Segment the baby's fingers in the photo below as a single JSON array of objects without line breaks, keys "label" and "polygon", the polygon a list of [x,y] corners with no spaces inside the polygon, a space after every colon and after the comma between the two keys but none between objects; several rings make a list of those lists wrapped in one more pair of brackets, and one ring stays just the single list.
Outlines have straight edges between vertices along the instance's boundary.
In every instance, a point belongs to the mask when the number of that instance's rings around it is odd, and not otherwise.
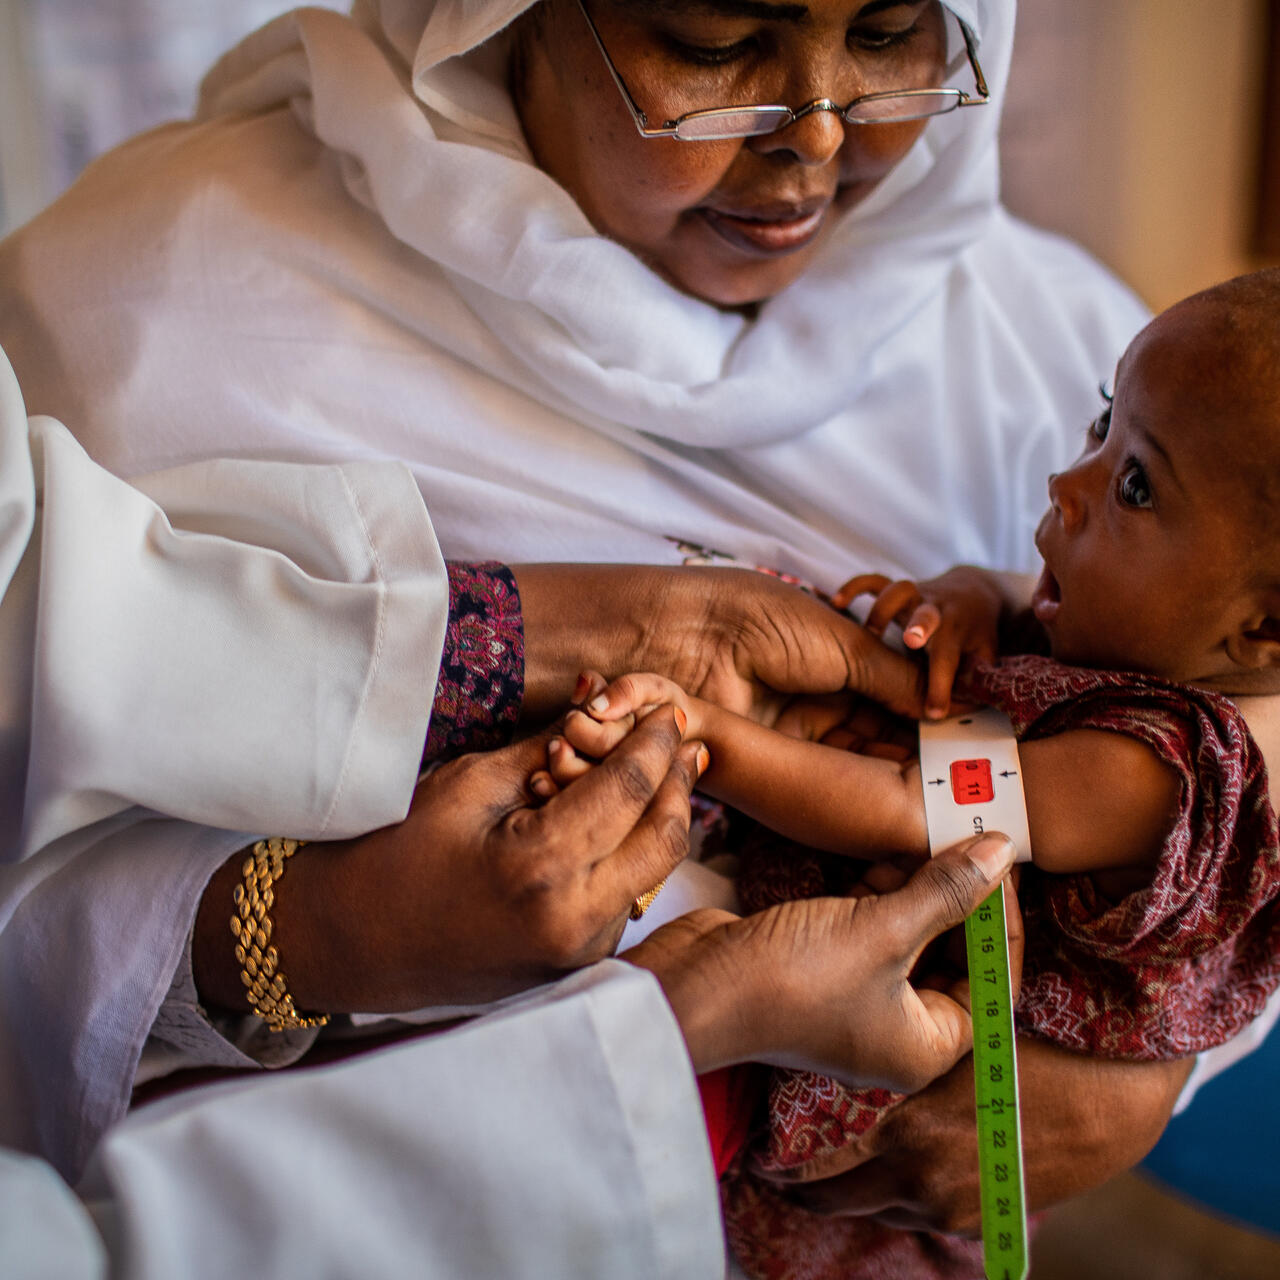
[{"label": "baby's fingers", "polygon": [[866,629],[878,635],[882,634],[891,622],[915,616],[925,606],[917,584],[909,580],[901,580],[890,585],[881,591],[868,614],[865,624]]},{"label": "baby's fingers", "polygon": [[607,687],[607,682],[601,674],[595,670],[587,669],[579,675],[575,689],[570,699],[571,705],[579,708],[587,701],[602,693]]},{"label": "baby's fingers", "polygon": [[636,716],[628,714],[617,720],[599,722],[580,710],[571,710],[565,718],[562,731],[564,739],[575,751],[596,759],[604,759],[634,728]]},{"label": "baby's fingers", "polygon": [[941,719],[948,713],[951,703],[951,694],[957,669],[962,656],[957,644],[940,645],[930,649],[925,712],[928,719]]},{"label": "baby's fingers", "polygon": [[855,576],[844,583],[831,598],[834,606],[843,610],[856,599],[863,595],[870,594],[878,595],[890,585],[892,580],[883,574],[869,573]]},{"label": "baby's fingers", "polygon": [[558,788],[562,788],[589,772],[593,766],[591,761],[584,759],[564,737],[553,737],[548,744],[548,772]]},{"label": "baby's fingers", "polygon": [[641,719],[645,712],[660,704],[673,704],[679,712],[677,719],[678,725],[685,714],[686,700],[683,690],[671,681],[654,673],[640,672],[620,676],[587,702],[585,709],[595,719],[603,722],[617,720],[629,714]]},{"label": "baby's fingers", "polygon": [[536,770],[529,778],[528,786],[531,793],[536,797],[543,800],[547,800],[559,794],[560,788],[547,770]]},{"label": "baby's fingers", "polygon": [[903,628],[903,640],[907,648],[916,649],[923,648],[937,631],[942,621],[942,615],[937,606],[925,600],[914,609]]}]

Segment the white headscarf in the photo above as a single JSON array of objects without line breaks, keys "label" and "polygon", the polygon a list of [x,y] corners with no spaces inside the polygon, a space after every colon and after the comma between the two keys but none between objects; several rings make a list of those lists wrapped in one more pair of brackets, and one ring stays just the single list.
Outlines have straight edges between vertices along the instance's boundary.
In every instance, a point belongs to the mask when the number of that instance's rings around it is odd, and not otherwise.
[{"label": "white headscarf", "polygon": [[[341,51],[349,42],[310,31],[313,16],[296,20],[310,60],[308,114],[317,133],[362,173],[359,190],[398,237],[446,269],[457,292],[510,353],[570,402],[614,422],[688,445],[719,448],[754,446],[796,437],[856,398],[870,375],[867,356],[932,294],[959,249],[979,236],[997,203],[996,111],[963,112],[931,122],[914,154],[892,175],[874,201],[848,218],[809,277],[774,302],[755,323],[710,307],[691,307],[687,297],[659,281],[629,250],[594,232],[565,190],[530,162],[504,80],[491,58],[471,52],[530,6],[521,0],[359,0],[354,17],[382,34],[411,69],[413,94],[447,122],[449,134],[498,153],[460,155],[419,124],[371,147],[375,103]],[[272,51],[253,72],[254,97],[245,94],[246,71],[240,58],[231,60],[206,81],[201,114],[258,109],[277,101],[282,82],[262,73],[293,60]],[[995,56],[987,75],[996,95],[1004,88],[1011,44],[1011,9],[1002,5],[1003,20],[959,6]],[[488,187],[522,216],[479,222],[473,217],[478,192]],[[815,316],[839,321],[815,326]]]}]

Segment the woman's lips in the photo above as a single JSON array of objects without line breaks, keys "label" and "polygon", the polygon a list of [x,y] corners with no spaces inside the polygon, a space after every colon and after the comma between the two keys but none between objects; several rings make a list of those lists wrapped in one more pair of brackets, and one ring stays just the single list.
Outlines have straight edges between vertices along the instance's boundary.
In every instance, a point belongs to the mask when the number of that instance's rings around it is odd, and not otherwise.
[{"label": "woman's lips", "polygon": [[824,201],[820,206],[807,212],[771,217],[746,216],[705,209],[699,211],[712,229],[734,247],[753,253],[767,255],[792,253],[814,241],[823,225],[830,202]]},{"label": "woman's lips", "polygon": [[1056,578],[1046,565],[1032,595],[1032,609],[1035,617],[1043,625],[1051,624],[1060,608],[1061,602],[1060,586]]}]

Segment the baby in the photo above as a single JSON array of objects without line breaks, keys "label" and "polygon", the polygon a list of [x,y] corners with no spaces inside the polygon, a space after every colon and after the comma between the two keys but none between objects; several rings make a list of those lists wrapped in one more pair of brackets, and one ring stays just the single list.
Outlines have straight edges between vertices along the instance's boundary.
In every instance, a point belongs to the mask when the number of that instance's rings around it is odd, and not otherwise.
[{"label": "baby", "polygon": [[[1035,536],[1046,567],[1035,587],[968,567],[916,585],[854,578],[836,599],[879,590],[868,621],[876,630],[898,620],[908,646],[929,652],[931,708],[945,708],[959,663],[958,698],[998,706],[1010,716],[1018,737],[1034,861],[1019,888],[1029,943],[1018,1010],[1019,1027],[1075,1049],[1108,1056],[1153,1059],[1189,1055],[1234,1037],[1260,1010],[1280,981],[1280,842],[1264,758],[1280,746],[1269,696],[1280,686],[1280,270],[1235,279],[1183,301],[1156,319],[1136,338],[1118,365],[1114,389],[1072,469],[1049,479],[1050,506]],[[674,701],[712,754],[702,788],[777,832],[810,848],[866,860],[928,853],[918,763],[867,756],[779,733],[692,698],[658,676],[625,676],[571,716],[549,764],[551,786],[563,786],[610,749],[647,705]],[[726,1221],[747,1273],[763,1277],[980,1275],[977,1244],[810,1216],[777,1194],[755,1173],[820,1174],[834,1152],[878,1120],[898,1099],[882,1092],[849,1090],[803,1073],[777,1072],[773,1078],[769,1133],[725,1183]],[[848,891],[840,860],[800,854],[785,861],[775,845],[746,864],[741,892],[752,910],[778,897]],[[1047,654],[985,661],[1014,622],[1029,624]]]}]

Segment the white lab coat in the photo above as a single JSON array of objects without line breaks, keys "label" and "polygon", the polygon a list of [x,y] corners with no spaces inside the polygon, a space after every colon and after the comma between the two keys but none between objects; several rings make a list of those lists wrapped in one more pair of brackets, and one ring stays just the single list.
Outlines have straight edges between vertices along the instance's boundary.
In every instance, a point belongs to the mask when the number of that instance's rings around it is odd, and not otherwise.
[{"label": "white lab coat", "polygon": [[110,1274],[121,1280],[221,1280],[234,1274],[271,1280],[413,1276],[463,1280],[716,1280],[725,1268],[717,1192],[694,1082],[680,1032],[652,976],[619,962],[607,962],[455,1031],[324,1068],[265,1076],[176,1096],[136,1111],[109,1133],[76,1197],[45,1162],[0,1152],[0,1272],[9,1280],[88,1280]]}]

